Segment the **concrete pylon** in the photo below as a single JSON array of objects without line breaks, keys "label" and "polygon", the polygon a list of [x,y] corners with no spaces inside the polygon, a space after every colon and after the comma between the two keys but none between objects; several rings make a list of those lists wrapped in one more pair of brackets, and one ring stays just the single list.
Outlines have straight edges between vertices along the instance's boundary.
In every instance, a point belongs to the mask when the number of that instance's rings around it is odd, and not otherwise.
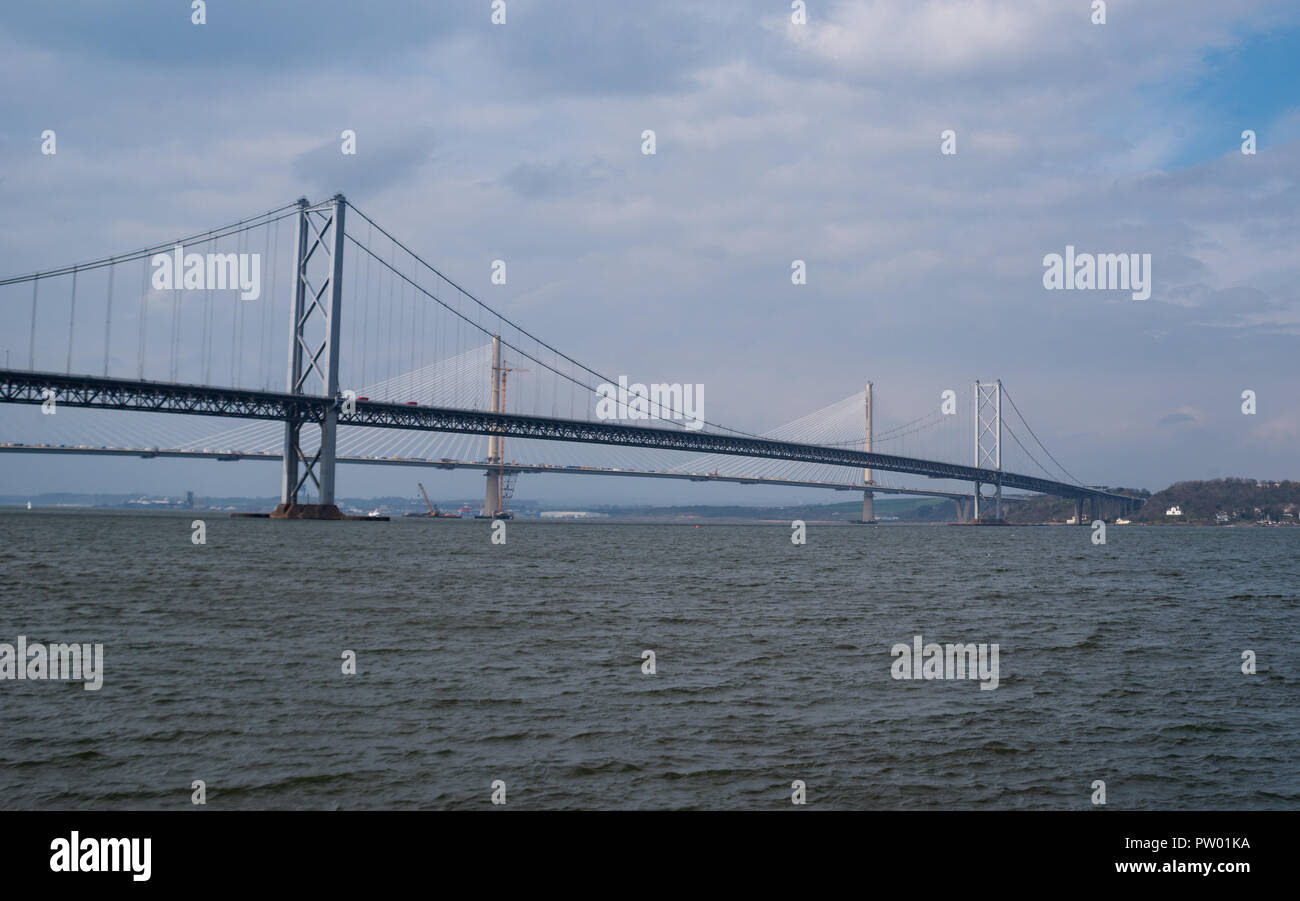
[{"label": "concrete pylon", "polygon": [[[867,382],[865,396],[865,441],[864,450],[869,454],[872,450],[872,431],[873,427],[872,402],[872,382]],[[874,494],[870,489],[863,492],[862,523],[875,522],[874,507]],[[872,469],[864,468],[864,484],[873,485]]]},{"label": "concrete pylon", "polygon": [[[484,509],[484,516],[495,517],[502,512],[502,498],[501,469],[487,469]],[[492,371],[491,412],[502,413],[500,384],[501,366],[500,336],[494,334],[492,348]],[[488,462],[499,466],[502,462],[503,450],[503,442],[501,435],[489,434],[489,447]]]}]

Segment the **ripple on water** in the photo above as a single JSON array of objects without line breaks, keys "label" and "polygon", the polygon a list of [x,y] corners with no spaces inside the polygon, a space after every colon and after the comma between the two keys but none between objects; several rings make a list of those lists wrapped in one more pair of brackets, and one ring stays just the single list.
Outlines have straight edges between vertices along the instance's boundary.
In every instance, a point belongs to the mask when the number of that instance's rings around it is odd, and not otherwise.
[{"label": "ripple on water", "polygon": [[[100,692],[47,682],[6,682],[0,752],[0,797],[8,808],[160,808],[188,806],[191,779],[207,780],[210,805],[246,808],[479,808],[496,778],[508,782],[512,807],[742,808],[788,805],[791,779],[807,779],[819,806],[934,809],[1087,807],[1089,774],[1105,772],[1112,805],[1145,808],[1295,808],[1300,806],[1300,692],[1291,637],[1300,633],[1294,566],[1300,530],[1238,530],[1226,555],[1221,529],[1130,529],[1099,558],[1083,533],[1064,529],[820,528],[795,550],[785,526],[623,526],[511,523],[509,554],[493,554],[480,522],[422,523],[312,524],[212,519],[203,553],[175,537],[188,534],[188,517],[82,514],[30,516],[0,510],[0,640],[96,641],[105,644],[105,682]],[[976,683],[894,681],[890,648],[921,633],[927,641],[1000,644],[1000,688],[982,692]],[[1258,652],[1258,674],[1240,673],[1240,652]],[[341,674],[342,650],[357,651],[357,676]],[[641,671],[647,649],[657,655],[654,675]],[[325,561],[305,577],[302,559]]]}]

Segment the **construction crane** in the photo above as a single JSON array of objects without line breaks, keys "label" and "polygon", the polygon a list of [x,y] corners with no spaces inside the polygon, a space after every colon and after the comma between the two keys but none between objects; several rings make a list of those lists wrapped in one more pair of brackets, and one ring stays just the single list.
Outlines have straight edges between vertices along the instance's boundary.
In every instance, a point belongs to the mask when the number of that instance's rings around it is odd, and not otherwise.
[{"label": "construction crane", "polygon": [[[498,484],[499,496],[499,509],[505,513],[505,503],[513,498],[514,489],[519,470],[504,471],[504,462],[502,458],[502,468],[499,474]],[[505,403],[507,372],[526,372],[530,370],[501,366],[500,370],[501,392],[500,402],[501,412],[505,411]],[[503,459],[504,439],[499,439],[498,450]]]},{"label": "construction crane", "polygon": [[402,515],[409,517],[424,518],[459,518],[459,514],[444,513],[432,504],[421,481],[418,486],[428,509],[428,513],[413,513],[409,512]]}]

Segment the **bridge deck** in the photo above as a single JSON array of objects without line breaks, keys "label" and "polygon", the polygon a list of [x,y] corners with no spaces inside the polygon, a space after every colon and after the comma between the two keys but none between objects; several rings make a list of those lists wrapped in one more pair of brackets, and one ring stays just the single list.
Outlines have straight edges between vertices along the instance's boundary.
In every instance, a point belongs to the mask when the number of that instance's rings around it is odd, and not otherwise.
[{"label": "bridge deck", "polygon": [[285,421],[321,422],[330,409],[336,410],[339,425],[463,433],[676,450],[808,462],[919,475],[930,478],[967,481],[1066,497],[1130,501],[1127,497],[1106,491],[1020,474],[928,460],[767,439],[743,434],[631,426],[605,421],[598,422],[448,408],[358,401],[353,412],[342,412],[338,398],[198,385],[0,369],[0,403],[43,404],[47,388],[58,403],[66,406]]}]

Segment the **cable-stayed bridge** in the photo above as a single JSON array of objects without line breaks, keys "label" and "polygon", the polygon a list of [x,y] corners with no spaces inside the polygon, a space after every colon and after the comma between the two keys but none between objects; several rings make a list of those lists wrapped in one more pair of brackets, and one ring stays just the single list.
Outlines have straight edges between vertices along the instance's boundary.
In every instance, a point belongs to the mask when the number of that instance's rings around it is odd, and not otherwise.
[{"label": "cable-stayed bridge", "polygon": [[[333,517],[337,463],[481,468],[486,473],[485,515],[500,515],[519,473],[555,472],[805,486],[863,493],[865,521],[877,492],[952,497],[961,517],[1000,516],[1003,488],[1060,495],[1091,504],[1093,517],[1131,509],[1133,499],[1081,484],[1048,452],[1011,402],[1017,425],[1003,418],[1002,401],[1011,399],[1000,383],[977,384],[965,417],[938,408],[918,417],[883,406],[871,387],[778,428],[760,434],[706,420],[690,407],[692,385],[652,395],[659,385],[613,389],[613,380],[527,331],[453,282],[340,196],[314,206],[305,200],[214,230],[118,256],[0,280],[0,298],[8,328],[0,388],[0,418],[0,451],[281,460],[281,516]],[[1042,476],[1004,466],[1003,433],[1011,438]],[[245,421],[227,426],[213,417]]]}]

